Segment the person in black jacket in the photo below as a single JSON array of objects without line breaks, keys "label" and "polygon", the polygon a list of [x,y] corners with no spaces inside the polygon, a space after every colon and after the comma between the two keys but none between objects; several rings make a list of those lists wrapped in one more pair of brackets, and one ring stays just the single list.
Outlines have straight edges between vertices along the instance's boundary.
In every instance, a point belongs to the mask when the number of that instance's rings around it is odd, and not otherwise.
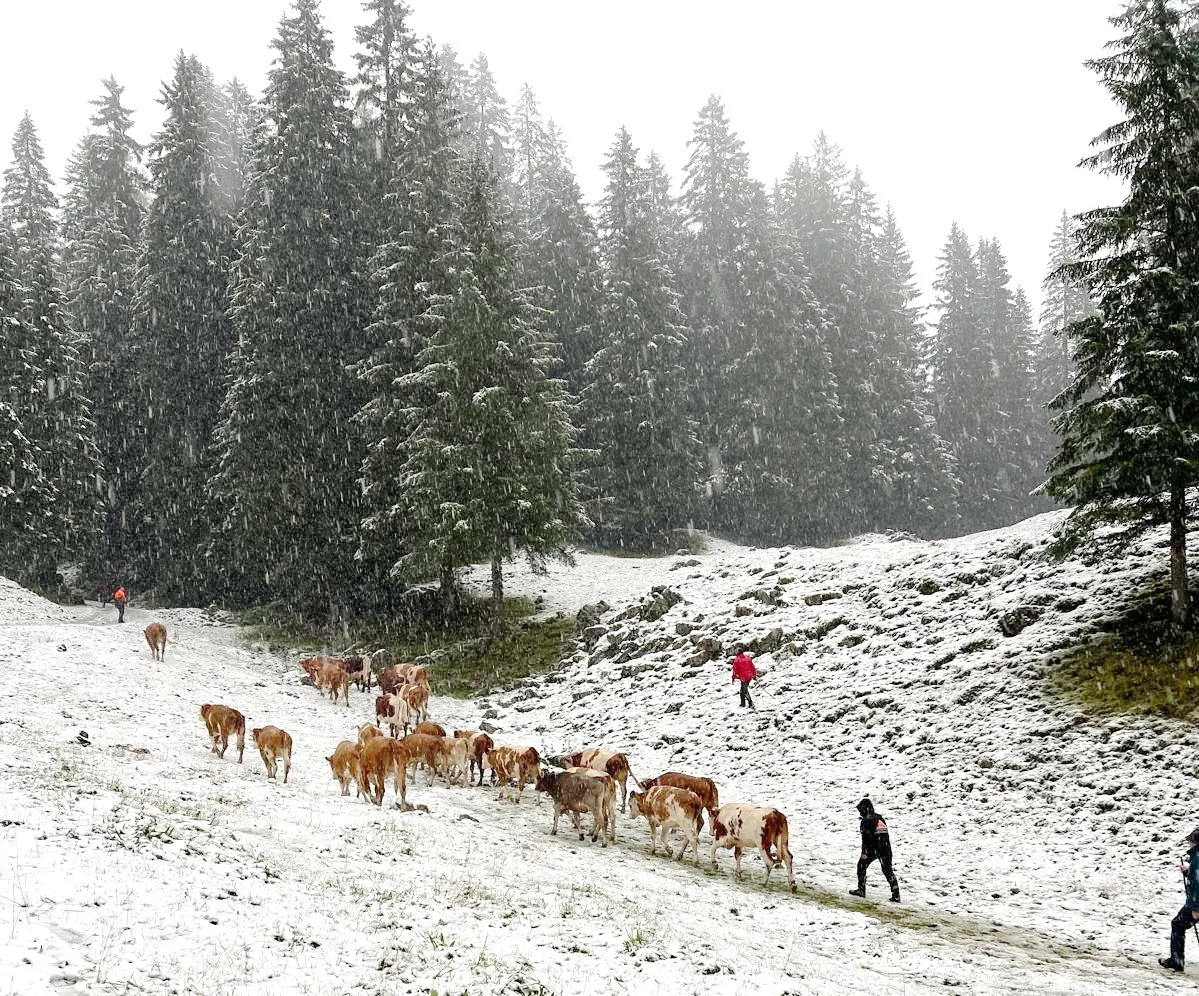
[{"label": "person in black jacket", "polygon": [[881,869],[892,890],[890,899],[894,902],[900,902],[899,884],[892,868],[892,853],[888,827],[883,817],[875,812],[871,799],[865,798],[858,803],[857,808],[861,818],[860,827],[862,842],[861,854],[857,866],[857,888],[849,891],[851,895],[865,897],[866,872],[869,866],[875,859],[879,860]]},{"label": "person in black jacket", "polygon": [[1179,972],[1184,971],[1186,937],[1188,930],[1193,928],[1199,920],[1199,828],[1195,828],[1185,840],[1188,849],[1181,865],[1185,894],[1185,904],[1171,922],[1170,955],[1166,958],[1159,958],[1159,964],[1163,967]]}]

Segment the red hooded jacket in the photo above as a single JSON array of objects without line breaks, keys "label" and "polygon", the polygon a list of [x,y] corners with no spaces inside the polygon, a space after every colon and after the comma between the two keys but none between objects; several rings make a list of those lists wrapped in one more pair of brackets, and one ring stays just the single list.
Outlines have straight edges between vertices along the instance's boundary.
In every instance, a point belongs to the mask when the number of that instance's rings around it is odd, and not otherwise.
[{"label": "red hooded jacket", "polygon": [[753,661],[747,653],[743,652],[736,656],[733,662],[732,671],[734,681],[750,681],[756,678],[757,674]]}]

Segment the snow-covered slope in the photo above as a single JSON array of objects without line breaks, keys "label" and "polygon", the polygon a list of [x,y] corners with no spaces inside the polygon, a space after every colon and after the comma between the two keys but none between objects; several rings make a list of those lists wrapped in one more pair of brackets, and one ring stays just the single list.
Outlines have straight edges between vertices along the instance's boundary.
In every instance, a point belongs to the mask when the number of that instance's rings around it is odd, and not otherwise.
[{"label": "snow-covered slope", "polygon": [[[132,607],[120,627],[111,608],[62,609],[0,582],[0,840],[10,921],[0,959],[0,993],[705,993],[971,992],[1144,993],[1188,985],[1156,968],[1169,918],[1178,906],[1177,839],[1199,820],[1192,801],[1196,735],[1188,725],[1158,720],[1092,720],[1049,695],[1043,678],[1054,651],[1118,614],[1163,558],[1152,542],[1116,570],[1047,565],[1036,557],[1054,515],[1006,530],[938,543],[874,541],[831,549],[750,550],[724,544],[701,556],[647,561],[583,556],[574,571],[509,575],[508,588],[570,611],[601,596],[613,605],[576,655],[554,674],[482,703],[434,699],[432,719],[472,727],[488,712],[499,743],[532,742],[550,752],[595,743],[627,751],[637,775],[672,767],[715,777],[724,799],[776,805],[788,815],[800,893],[760,888],[761,861],[748,856],[746,882],[734,883],[727,851],[716,874],[646,853],[646,826],[621,818],[615,848],[549,836],[550,806],[498,802],[493,789],[410,786],[409,798],[430,812],[399,812],[340,797],[323,758],[372,711],[366,696],[352,694],[350,710],[318,697],[286,662],[242,649],[234,632],[192,609],[149,614]],[[238,706],[254,726],[273,722],[293,734],[297,755],[289,785],[268,783],[252,743],[243,765],[209,754],[198,705],[210,701]],[[878,905],[849,897],[857,851],[855,802],[868,793],[891,825],[904,903]],[[725,660],[738,644],[758,647],[757,713],[738,711]],[[155,617],[169,625],[166,663],[152,663],[140,629]],[[1017,635],[1004,637],[998,618],[1021,606],[1041,614]],[[683,601],[644,610],[653,584],[667,584]],[[887,894],[876,868],[869,883],[872,900]]]}]

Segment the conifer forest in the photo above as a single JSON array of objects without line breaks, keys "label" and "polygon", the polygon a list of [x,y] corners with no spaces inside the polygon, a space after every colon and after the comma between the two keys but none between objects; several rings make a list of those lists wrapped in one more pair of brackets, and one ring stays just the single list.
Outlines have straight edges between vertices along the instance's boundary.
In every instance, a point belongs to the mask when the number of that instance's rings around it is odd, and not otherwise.
[{"label": "conifer forest", "polygon": [[529,87],[506,91],[483,53],[470,57],[413,32],[405,0],[366,0],[354,41],[357,73],[338,71],[318,0],[295,0],[272,39],[265,93],[214,76],[197,54],[179,53],[161,89],[161,126],[144,145],[118,78],[98,80],[90,118],[60,181],[47,172],[36,120],[15,121],[0,210],[0,551],[0,574],[51,591],[65,564],[178,604],[281,605],[307,618],[385,613],[399,593],[421,584],[452,600],[460,567],[490,562],[494,594],[502,597],[505,562],[569,557],[572,547],[673,551],[692,527],[760,545],[822,544],[889,529],[934,539],[1007,525],[1059,503],[1076,507],[1059,543],[1123,543],[1155,523],[1170,522],[1177,619],[1185,616],[1187,494],[1199,465],[1199,162],[1190,151],[1199,131],[1199,2],[1130,0],[1090,67],[1123,116],[1095,140],[1087,165],[1125,180],[1125,201],[1046,221],[1047,265],[1039,314],[1010,276],[1002,244],[954,225],[945,235],[931,295],[920,308],[902,221],[827,132],[816,135],[769,184],[753,178],[748,149],[717,94],[696,108],[682,175],[670,175],[650,135],[612,134],[598,200],[584,198],[565,137]]}]

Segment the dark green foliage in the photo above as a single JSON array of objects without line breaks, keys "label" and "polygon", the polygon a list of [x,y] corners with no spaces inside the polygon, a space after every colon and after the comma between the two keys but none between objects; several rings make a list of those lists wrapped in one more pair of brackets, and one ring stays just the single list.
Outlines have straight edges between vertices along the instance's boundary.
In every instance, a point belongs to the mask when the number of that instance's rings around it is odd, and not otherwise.
[{"label": "dark green foliage", "polygon": [[[131,540],[133,574],[142,588],[153,586],[165,593],[193,604],[209,594],[205,547],[211,526],[206,484],[216,469],[211,443],[224,393],[226,365],[232,342],[227,279],[232,223],[227,212],[239,195],[239,170],[227,161],[229,138],[242,132],[244,124],[227,131],[217,115],[223,102],[207,71],[194,57],[178,54],[172,80],[163,87],[161,100],[166,112],[164,125],[147,151],[153,198],[146,219],[126,362],[134,366],[134,405],[144,429],[144,452],[135,489],[128,502],[137,528]],[[222,180],[234,186],[223,190]]]},{"label": "dark green foliage", "polygon": [[1054,402],[1062,448],[1052,463],[1048,493],[1075,506],[1057,546],[1064,550],[1088,541],[1119,547],[1155,525],[1169,522],[1173,622],[1183,626],[1191,620],[1186,565],[1186,489],[1199,482],[1199,281],[1199,163],[1191,152],[1199,126],[1199,46],[1176,5],[1165,0],[1133,0],[1111,22],[1122,34],[1107,46],[1110,53],[1089,63],[1125,113],[1125,119],[1104,131],[1092,143],[1099,150],[1084,164],[1125,179],[1129,193],[1122,203],[1084,213],[1078,219],[1078,263],[1063,267],[1064,277],[1088,285],[1099,311],[1066,327],[1077,369],[1072,383]]},{"label": "dark green foliage", "polygon": [[687,334],[672,275],[663,262],[653,215],[649,175],[639,166],[629,134],[621,128],[604,166],[607,182],[599,216],[605,283],[596,323],[601,348],[587,363],[581,410],[586,445],[598,455],[587,477],[599,501],[595,515],[596,536],[601,545],[659,548],[669,545],[672,529],[687,524],[703,466],[701,447],[688,414],[687,383],[683,367]]},{"label": "dark green foliage", "polygon": [[269,127],[258,144],[242,224],[241,253],[233,272],[232,309],[236,345],[218,433],[219,473],[212,487],[222,523],[212,554],[229,573],[224,583],[232,601],[274,596],[307,613],[335,613],[356,586],[354,563],[362,506],[358,476],[364,449],[353,417],[365,401],[359,379],[346,365],[362,354],[368,299],[358,252],[362,243],[350,150],[350,121],[345,80],[332,64],[332,47],[313,0],[297,0],[292,16],[283,18],[274,46],[278,54],[264,100]]}]

